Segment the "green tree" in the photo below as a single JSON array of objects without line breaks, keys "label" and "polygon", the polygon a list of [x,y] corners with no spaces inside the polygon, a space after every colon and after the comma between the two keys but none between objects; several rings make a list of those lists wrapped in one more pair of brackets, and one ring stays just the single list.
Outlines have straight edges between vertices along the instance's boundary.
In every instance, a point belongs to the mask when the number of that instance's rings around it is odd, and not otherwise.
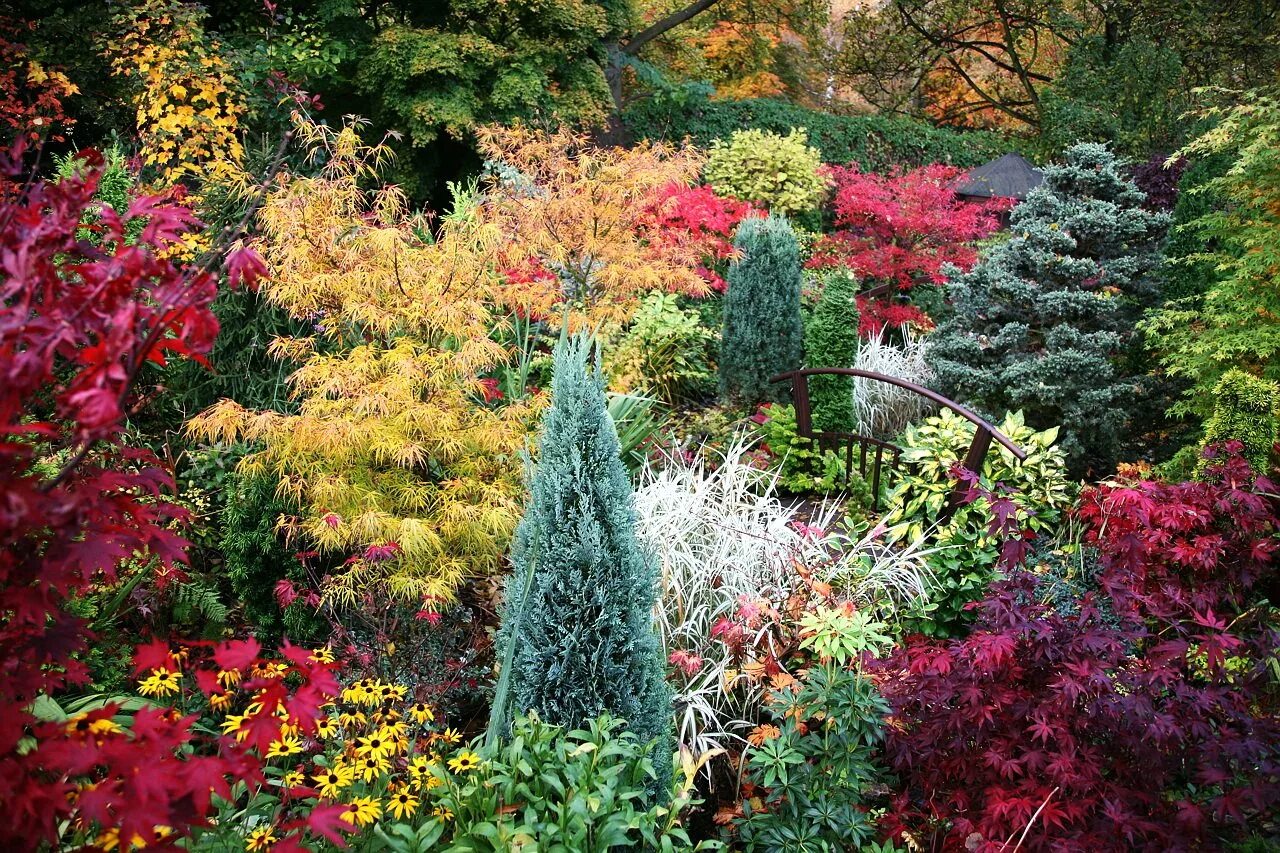
[{"label": "green tree", "polygon": [[[858,351],[860,315],[856,300],[858,285],[851,273],[838,269],[825,277],[820,298],[806,330],[806,366],[812,368],[848,368],[853,366]],[[814,425],[821,431],[851,431],[854,427],[853,388],[851,377],[817,376],[810,379],[810,395]]]},{"label": "green tree", "polygon": [[657,596],[657,565],[636,540],[631,482],[620,458],[616,430],[608,414],[602,373],[590,363],[591,341],[582,335],[563,339],[556,349],[550,408],[545,414],[529,504],[515,536],[512,555],[515,570],[507,586],[502,633],[511,650],[510,689],[516,712],[534,712],[545,722],[575,730],[606,712],[623,718],[641,742],[652,742],[658,792],[668,790],[672,771],[672,720],[660,644],[651,619]]},{"label": "green tree", "polygon": [[928,354],[940,391],[989,413],[1023,410],[1028,422],[1041,429],[1062,424],[1061,442],[1076,474],[1109,467],[1125,420],[1126,399],[1137,391],[1136,378],[1122,375],[1114,359],[1130,337],[1136,308],[1154,296],[1159,250],[1170,217],[1142,209],[1144,195],[1120,174],[1116,158],[1101,144],[1085,143],[1066,151],[1064,163],[1046,168],[1044,183],[1012,212],[1010,239],[991,250],[972,270],[953,279],[950,290],[955,314],[937,332]]},{"label": "green tree", "polygon": [[1168,373],[1191,382],[1185,397],[1171,411],[1208,418],[1214,409],[1216,383],[1233,367],[1273,381],[1280,379],[1280,89],[1247,93],[1237,105],[1209,113],[1220,122],[1181,152],[1190,158],[1233,151],[1233,164],[1223,174],[1204,183],[1201,191],[1218,196],[1225,202],[1221,209],[1211,210],[1192,224],[1210,250],[1202,258],[1211,263],[1220,277],[1208,287],[1202,298],[1191,297],[1174,302],[1150,316],[1145,325],[1149,345],[1161,354],[1161,361]]},{"label": "green tree", "polygon": [[734,243],[741,256],[729,267],[727,292],[724,302],[720,367],[720,392],[735,402],[753,404],[764,400],[779,399],[783,389],[768,382],[771,376],[800,366],[803,350],[803,327],[800,313],[801,267],[799,249],[795,234],[785,218],[772,215],[766,218],[746,219],[740,225]]}]

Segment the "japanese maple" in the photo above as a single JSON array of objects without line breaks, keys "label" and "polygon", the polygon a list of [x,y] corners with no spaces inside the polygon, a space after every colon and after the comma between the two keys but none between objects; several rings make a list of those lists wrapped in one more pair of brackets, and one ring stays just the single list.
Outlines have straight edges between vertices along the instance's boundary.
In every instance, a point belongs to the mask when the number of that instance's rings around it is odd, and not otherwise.
[{"label": "japanese maple", "polygon": [[[138,709],[125,729],[117,702],[64,721],[35,715],[35,700],[89,680],[80,657],[93,637],[66,604],[91,584],[111,584],[124,560],[143,560],[152,567],[158,585],[182,576],[187,544],[174,528],[187,514],[167,498],[175,483],[153,454],[125,445],[121,426],[140,401],[134,383],[144,365],[176,356],[203,358],[219,328],[210,308],[221,272],[212,264],[183,270],[167,252],[199,225],[186,207],[162,197],[141,197],[121,213],[94,203],[102,159],[96,152],[83,152],[86,170],[53,184],[32,181],[23,195],[0,203],[0,432],[0,634],[0,798],[9,808],[0,832],[0,848],[23,849],[55,842],[59,832],[93,833],[146,845],[185,832],[210,812],[212,795],[227,795],[233,780],[261,780],[260,751],[288,724],[307,732],[336,684],[331,673],[304,651],[285,648],[286,660],[262,676],[245,674],[241,686],[257,703],[245,717],[246,737],[217,740],[193,732],[193,718],[160,706]],[[145,687],[161,697],[182,677],[183,661],[160,642],[141,647],[135,662]],[[226,643],[210,651],[219,670],[248,670],[258,659],[256,643]],[[258,277],[262,265],[251,253],[231,252],[220,264],[233,284]],[[16,179],[22,143],[0,163]],[[144,221],[136,240],[125,242],[126,223]],[[201,689],[216,691],[216,681],[200,676]]]},{"label": "japanese maple", "polygon": [[1245,821],[1273,819],[1280,799],[1280,726],[1266,668],[1280,639],[1264,603],[1251,606],[1262,582],[1274,580],[1273,558],[1279,521],[1272,483],[1252,476],[1238,455],[1227,453],[1205,483],[1113,482],[1088,490],[1080,503],[1087,541],[1100,555],[1095,589],[1067,602],[1053,592],[1053,576],[1020,570],[991,588],[969,637],[949,643],[910,641],[880,666],[880,687],[894,708],[885,754],[902,782],[885,825],[894,834],[907,833],[935,849],[1000,850],[1017,837],[1025,849],[1110,850],[1199,848],[1242,833]]},{"label": "japanese maple", "polygon": [[703,253],[703,262],[696,271],[715,291],[724,292],[726,284],[716,267],[733,258],[733,239],[738,223],[747,216],[764,214],[748,203],[720,196],[708,185],[689,186],[673,182],[653,195],[641,214],[650,245],[658,246],[691,247]]},{"label": "japanese maple", "polygon": [[818,240],[809,267],[847,266],[860,280],[890,285],[904,292],[921,283],[941,284],[947,280],[942,268],[949,263],[967,271],[978,259],[973,243],[994,233],[999,225],[999,214],[1009,206],[1008,200],[998,199],[977,203],[960,200],[953,190],[963,171],[939,163],[904,172],[896,171],[885,174],[863,172],[856,166],[829,168],[835,183],[834,208],[835,233]]}]

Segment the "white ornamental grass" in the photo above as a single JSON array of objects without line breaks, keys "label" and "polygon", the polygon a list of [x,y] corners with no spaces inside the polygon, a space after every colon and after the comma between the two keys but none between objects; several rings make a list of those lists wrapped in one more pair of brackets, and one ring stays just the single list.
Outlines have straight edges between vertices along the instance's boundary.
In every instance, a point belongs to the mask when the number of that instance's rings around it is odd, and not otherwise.
[{"label": "white ornamental grass", "polygon": [[[855,412],[859,431],[863,436],[892,437],[902,432],[907,425],[930,413],[934,404],[915,393],[883,382],[855,377],[853,390]],[[927,386],[934,374],[924,358],[928,345],[924,338],[904,328],[904,341],[900,346],[886,341],[883,330],[875,336],[861,343],[853,366],[858,369],[880,373]]]},{"label": "white ornamental grass", "polygon": [[[736,613],[742,601],[767,600],[779,607],[804,586],[795,566],[804,566],[814,580],[829,583],[860,604],[882,611],[924,594],[929,580],[922,550],[917,546],[893,549],[878,543],[878,531],[857,540],[841,532],[830,532],[841,515],[838,502],[823,503],[804,525],[798,524],[797,507],[785,505],[775,496],[776,476],[752,466],[746,459],[752,443],[746,436],[737,436],[714,468],[703,457],[666,459],[662,468],[646,468],[636,495],[639,537],[661,560],[662,594],[657,619],[667,654],[681,651],[692,664],[677,674],[675,702],[679,742],[697,755],[726,745],[759,722],[762,691],[758,684],[729,672],[735,666],[727,646],[711,634],[715,623]],[[757,642],[770,634],[763,628]]]}]

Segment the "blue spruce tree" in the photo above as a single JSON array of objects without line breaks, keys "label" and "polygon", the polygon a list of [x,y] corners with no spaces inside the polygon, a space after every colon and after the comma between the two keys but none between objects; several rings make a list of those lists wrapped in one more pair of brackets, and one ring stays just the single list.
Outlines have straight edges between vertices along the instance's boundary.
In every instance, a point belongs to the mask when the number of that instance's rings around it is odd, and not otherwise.
[{"label": "blue spruce tree", "polygon": [[535,712],[546,722],[575,729],[605,712],[626,720],[629,729],[642,741],[654,741],[655,791],[668,791],[672,770],[672,721],[662,653],[652,616],[658,592],[657,565],[636,540],[632,486],[620,456],[616,430],[607,412],[603,379],[598,366],[591,365],[588,337],[563,338],[556,349],[550,408],[544,416],[537,468],[532,478],[530,503],[514,537],[513,558],[515,569],[507,586],[500,649],[511,643],[510,688],[514,711]]},{"label": "blue spruce tree", "polygon": [[723,395],[734,402],[752,404],[784,397],[786,388],[769,382],[770,376],[800,367],[803,350],[803,325],[800,312],[802,276],[799,248],[794,232],[785,218],[771,215],[765,219],[755,218],[744,220],[739,226],[734,244],[741,257],[731,264],[728,274],[728,289],[724,300],[722,341],[719,363],[720,389]]},{"label": "blue spruce tree", "polygon": [[1144,194],[1119,173],[1116,158],[1101,144],[1078,144],[1066,152],[1063,163],[1045,169],[1045,181],[1012,212],[1009,240],[990,251],[972,270],[953,279],[949,290],[955,314],[934,334],[928,356],[940,391],[993,416],[1020,409],[1037,428],[1061,425],[1061,442],[1077,475],[1111,466],[1130,397],[1139,391],[1138,380],[1121,374],[1115,358],[1132,335],[1140,308],[1155,296],[1161,245],[1170,217],[1143,209]]}]

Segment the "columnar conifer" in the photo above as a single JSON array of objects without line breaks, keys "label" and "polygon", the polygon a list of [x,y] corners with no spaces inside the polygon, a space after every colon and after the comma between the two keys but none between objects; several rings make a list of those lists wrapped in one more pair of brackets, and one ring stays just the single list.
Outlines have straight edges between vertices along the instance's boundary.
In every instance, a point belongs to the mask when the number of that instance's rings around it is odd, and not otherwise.
[{"label": "columnar conifer", "polygon": [[[856,299],[857,281],[847,271],[835,271],[825,277],[820,299],[806,331],[806,365],[811,368],[850,368],[855,361],[859,342],[858,334],[860,317]],[[830,431],[851,431],[854,425],[852,378],[835,376],[815,376],[810,381],[810,394],[814,423],[818,429]]]},{"label": "columnar conifer", "polygon": [[599,367],[589,364],[590,342],[585,336],[563,339],[556,350],[550,409],[546,411],[528,508],[517,530],[513,551],[515,570],[508,584],[502,634],[512,645],[510,680],[514,712],[535,712],[544,721],[575,729],[605,712],[625,719],[638,738],[654,741],[653,761],[658,772],[657,790],[665,790],[671,777],[672,723],[662,655],[652,616],[657,596],[657,566],[637,541],[631,484],[620,456],[616,430],[607,412],[603,378]]},{"label": "columnar conifer", "polygon": [[728,274],[728,290],[725,300],[720,365],[720,388],[725,396],[737,402],[752,403],[778,398],[783,388],[769,384],[769,378],[777,373],[799,367],[803,350],[803,327],[800,315],[801,267],[797,239],[786,219],[772,215],[766,218],[745,220],[740,224],[735,242],[740,258],[731,265]]}]

